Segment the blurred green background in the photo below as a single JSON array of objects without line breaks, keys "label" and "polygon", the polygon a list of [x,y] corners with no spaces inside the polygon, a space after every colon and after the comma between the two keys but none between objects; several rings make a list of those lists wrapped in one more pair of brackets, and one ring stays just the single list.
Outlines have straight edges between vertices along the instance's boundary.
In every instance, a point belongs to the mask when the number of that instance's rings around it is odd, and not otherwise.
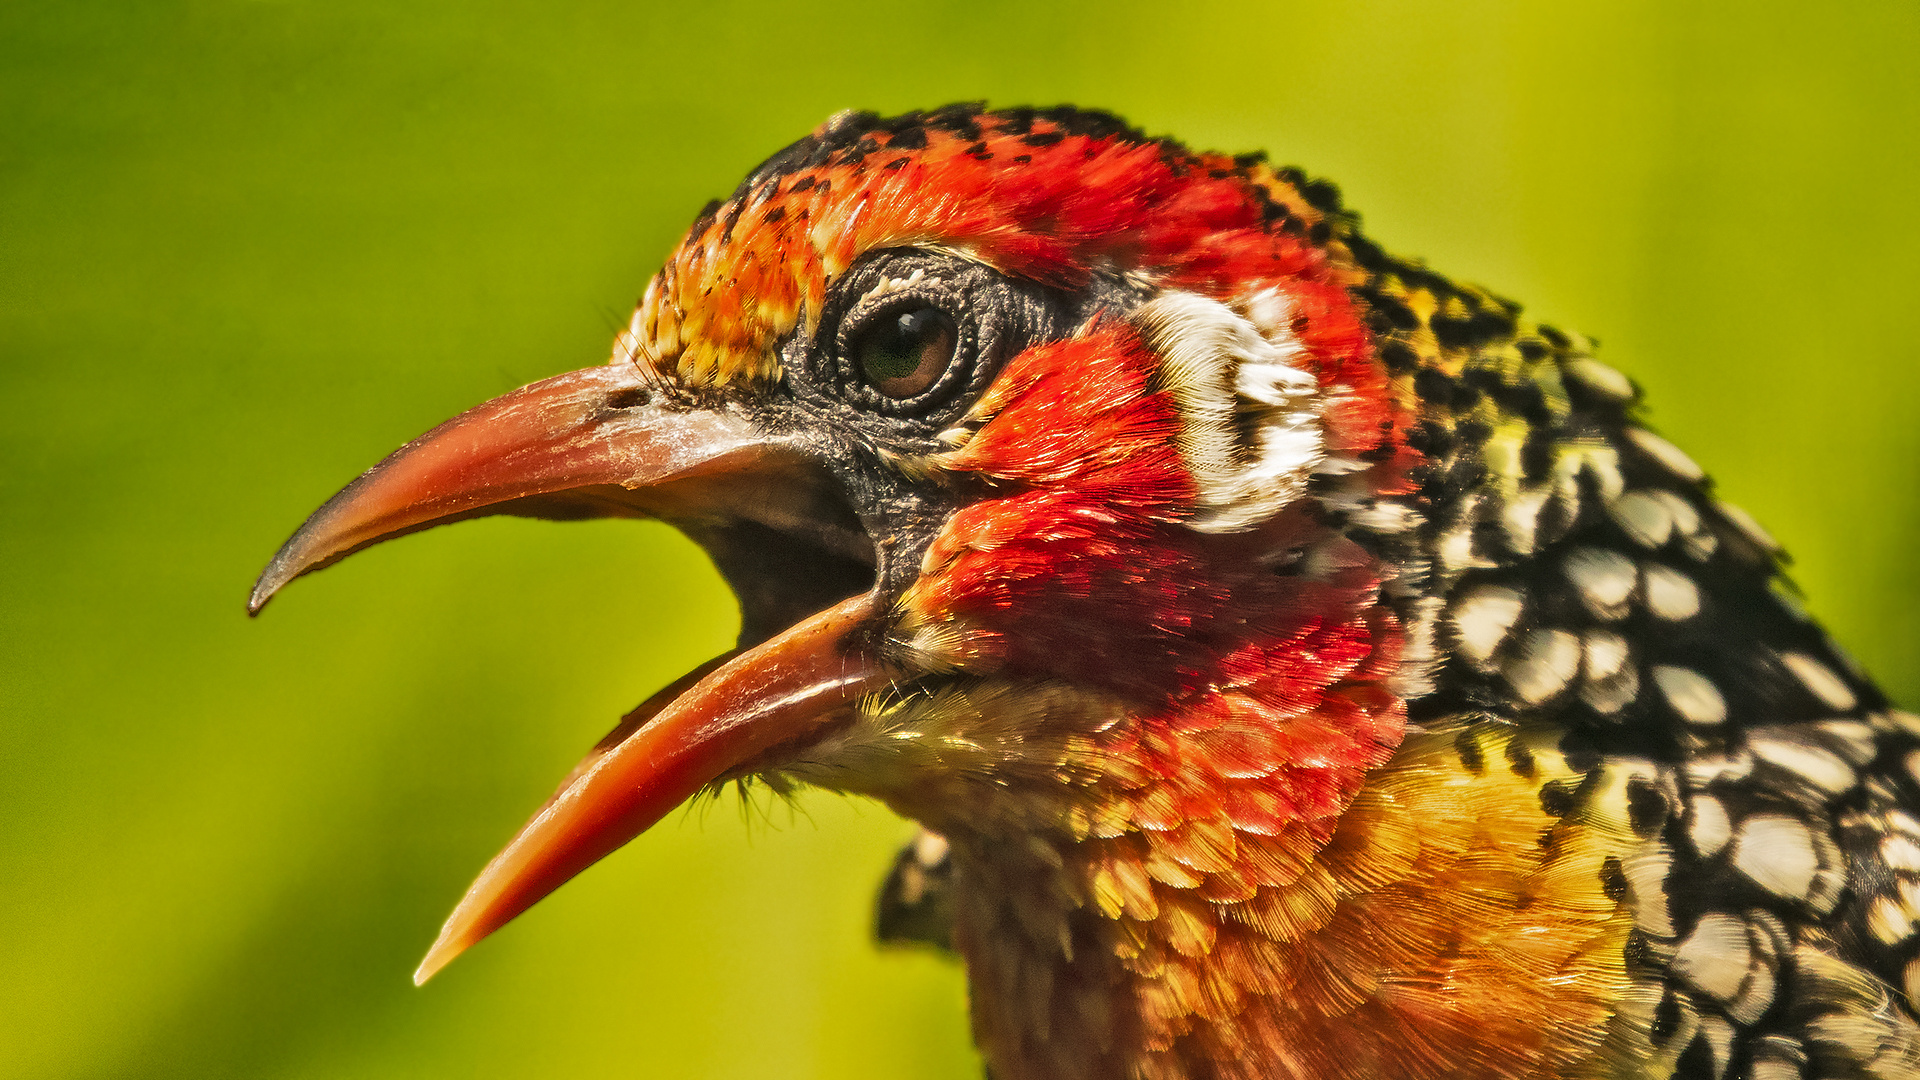
[{"label": "blurred green background", "polygon": [[1897,698],[1920,699],[1920,434],[1915,255],[1920,251],[1920,22],[1912,5],[1431,4],[1110,4],[1070,11],[1029,3],[623,3],[15,2],[0,7],[0,925],[0,1077],[975,1077],[958,970],[927,955],[878,953],[867,941],[871,891],[907,827],[876,806],[808,797],[799,813],[727,803],[672,818],[417,991],[407,975],[471,876],[620,712],[731,640],[732,605],[696,550],[659,525],[486,521],[406,539],[297,585],[257,624],[241,615],[250,578],[309,509],[392,447],[466,406],[535,378],[601,361],[613,327],[697,208],[770,152],[844,106],[897,110],[959,99],[1100,105],[1208,148],[1261,149],[1339,181],[1381,242],[1525,301],[1537,315],[1600,336],[1605,357],[1649,387],[1656,422],[1792,548],[1814,609]]}]

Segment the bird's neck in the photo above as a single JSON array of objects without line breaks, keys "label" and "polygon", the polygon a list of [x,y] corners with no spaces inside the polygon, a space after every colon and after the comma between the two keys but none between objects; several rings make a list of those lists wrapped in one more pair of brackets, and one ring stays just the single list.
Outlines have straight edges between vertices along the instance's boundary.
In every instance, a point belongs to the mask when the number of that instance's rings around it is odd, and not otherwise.
[{"label": "bird's neck", "polygon": [[1336,816],[1276,829],[1236,827],[1216,817],[1152,817],[1149,812],[1115,835],[998,837],[963,828],[953,830],[955,943],[967,961],[976,1034],[998,1080],[1275,1078],[1367,1080],[1552,1077],[1596,1069],[1622,1024],[1648,1019],[1628,1001],[1623,947],[1632,922],[1608,883],[1633,843],[1626,823],[1564,822],[1542,809],[1541,784],[1580,779],[1559,756],[1550,732],[1523,733],[1485,722],[1442,734],[1417,734],[1369,776]]},{"label": "bird's neck", "polygon": [[1303,617],[1219,666],[1239,677],[1151,712],[1063,686],[985,682],[914,707],[912,760],[872,792],[950,838],[954,863],[954,943],[968,964],[976,1035],[998,1080],[1515,1078],[1566,1075],[1595,1055],[1627,984],[1622,949],[1631,922],[1609,885],[1633,841],[1627,824],[1564,823],[1543,809],[1542,785],[1579,780],[1560,757],[1553,732],[1526,733],[1484,721],[1408,737],[1403,702],[1390,691],[1401,660],[1399,623],[1378,603],[1350,606],[1344,618]]},{"label": "bird's neck", "polygon": [[[1564,821],[1550,813],[1545,787],[1586,788],[1558,753],[1557,731],[1526,732],[1469,716],[1410,735],[1401,688],[1420,656],[1366,560],[1336,538],[1300,559],[1298,575],[1235,578],[1220,611],[1173,639],[1181,652],[1128,665],[1090,645],[1076,669],[1067,637],[1053,650],[1010,650],[1001,667],[863,713],[788,769],[797,780],[874,795],[950,839],[954,944],[968,964],[976,1036],[998,1080],[1513,1080],[1596,1073],[1627,1024],[1646,1029],[1654,1004],[1628,1001],[1622,871],[1636,856],[1632,828],[1595,810]],[[1185,679],[1178,691],[1144,704],[1128,679],[1160,671]]]}]

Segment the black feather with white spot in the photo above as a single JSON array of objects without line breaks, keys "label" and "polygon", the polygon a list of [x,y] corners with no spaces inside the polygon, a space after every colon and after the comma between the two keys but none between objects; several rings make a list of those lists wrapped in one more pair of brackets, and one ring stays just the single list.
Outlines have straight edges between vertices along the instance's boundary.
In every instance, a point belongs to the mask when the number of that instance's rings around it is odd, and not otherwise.
[{"label": "black feather with white spot", "polygon": [[[1920,720],[1895,710],[1798,606],[1772,540],[1740,510],[1717,501],[1699,466],[1637,420],[1638,389],[1591,356],[1588,342],[1522,320],[1515,305],[1385,256],[1350,232],[1341,238],[1372,277],[1357,293],[1372,309],[1383,361],[1418,405],[1413,444],[1429,458],[1411,505],[1414,527],[1390,533],[1349,530],[1404,568],[1389,588],[1414,636],[1414,665],[1406,677],[1412,722],[1435,730],[1486,719],[1562,730],[1562,750],[1596,782],[1542,792],[1543,806],[1565,817],[1616,788],[1642,847],[1601,885],[1634,907],[1634,998],[1623,1004],[1605,1049],[1622,1075],[1701,1078],[1920,1077],[1920,811]],[[1607,769],[1630,775],[1624,789],[1597,783]]]}]

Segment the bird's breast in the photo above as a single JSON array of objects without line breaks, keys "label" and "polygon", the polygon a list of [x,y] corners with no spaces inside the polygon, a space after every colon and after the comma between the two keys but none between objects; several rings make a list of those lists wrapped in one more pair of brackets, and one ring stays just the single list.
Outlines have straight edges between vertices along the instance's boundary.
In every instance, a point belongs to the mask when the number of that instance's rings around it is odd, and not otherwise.
[{"label": "bird's breast", "polygon": [[1336,816],[1270,828],[1234,828],[1213,817],[1138,823],[1070,842],[954,835],[956,944],[968,960],[978,1037],[1002,1079],[1095,1077],[1397,1080],[1602,1075],[1609,1055],[1642,1045],[1655,1003],[1628,968],[1627,942],[1635,920],[1635,862],[1646,857],[1625,807],[1633,762],[1610,763],[1591,779],[1570,769],[1556,748],[1559,732],[1480,723],[1411,738]]}]

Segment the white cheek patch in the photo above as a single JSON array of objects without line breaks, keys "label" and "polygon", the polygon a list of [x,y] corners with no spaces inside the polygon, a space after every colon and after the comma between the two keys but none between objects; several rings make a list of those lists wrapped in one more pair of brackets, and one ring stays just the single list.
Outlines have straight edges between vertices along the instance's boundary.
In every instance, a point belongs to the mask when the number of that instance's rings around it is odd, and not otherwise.
[{"label": "white cheek patch", "polygon": [[1253,528],[1304,495],[1310,475],[1323,469],[1326,458],[1320,413],[1321,398],[1315,377],[1297,367],[1306,353],[1291,331],[1292,303],[1276,289],[1265,289],[1244,300],[1245,316],[1222,303],[1189,292],[1169,291],[1144,304],[1133,316],[1147,343],[1163,360],[1157,384],[1174,396],[1181,416],[1179,451],[1198,488],[1198,511],[1189,524],[1203,532],[1233,532]]}]

